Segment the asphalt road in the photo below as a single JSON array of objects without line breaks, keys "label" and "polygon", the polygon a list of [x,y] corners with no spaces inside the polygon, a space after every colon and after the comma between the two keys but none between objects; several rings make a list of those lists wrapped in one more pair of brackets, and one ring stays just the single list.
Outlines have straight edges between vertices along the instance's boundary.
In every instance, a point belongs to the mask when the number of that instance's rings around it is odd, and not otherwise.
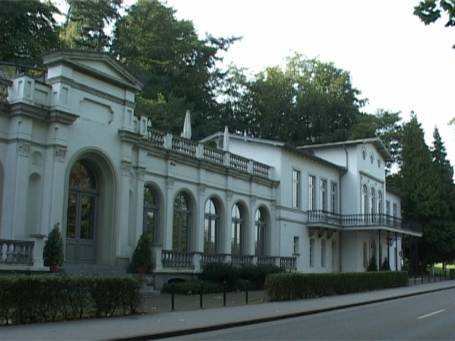
[{"label": "asphalt road", "polygon": [[455,289],[428,294],[341,310],[253,325],[185,336],[181,338],[173,338],[183,340],[455,340]]}]

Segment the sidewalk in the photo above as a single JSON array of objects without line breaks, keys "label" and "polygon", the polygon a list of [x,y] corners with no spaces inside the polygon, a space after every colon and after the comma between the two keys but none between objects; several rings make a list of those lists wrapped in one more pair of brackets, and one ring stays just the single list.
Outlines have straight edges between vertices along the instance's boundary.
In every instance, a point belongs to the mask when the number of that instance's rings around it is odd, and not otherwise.
[{"label": "sidewalk", "polygon": [[242,306],[187,311],[162,313],[105,319],[96,319],[35,324],[0,327],[0,340],[93,340],[144,337],[143,339],[155,338],[160,336],[184,335],[186,330],[196,332],[211,329],[218,329],[224,326],[232,326],[277,319],[349,307],[441,290],[455,288],[455,281],[443,281],[441,282],[354,294],[334,296],[296,301],[279,302]]}]

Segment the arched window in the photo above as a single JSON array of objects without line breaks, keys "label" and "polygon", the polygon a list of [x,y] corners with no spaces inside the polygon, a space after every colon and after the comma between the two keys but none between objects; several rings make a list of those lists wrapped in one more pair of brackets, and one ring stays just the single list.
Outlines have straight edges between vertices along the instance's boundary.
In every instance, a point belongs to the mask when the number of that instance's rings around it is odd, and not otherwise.
[{"label": "arched window", "polygon": [[231,215],[232,221],[232,229],[231,250],[232,255],[239,255],[243,253],[242,239],[243,221],[240,208],[238,204],[235,204],[232,209]]},{"label": "arched window", "polygon": [[176,197],[174,201],[174,207],[173,230],[173,251],[182,252],[189,252],[190,221],[190,217],[191,213],[189,203],[189,199],[187,194],[181,191]]},{"label": "arched window", "polygon": [[153,242],[158,240],[159,209],[160,202],[159,201],[159,196],[156,190],[151,186],[148,185],[144,187],[144,203],[143,232],[145,233],[149,233],[152,237]]},{"label": "arched window", "polygon": [[265,249],[266,227],[266,218],[264,210],[262,207],[256,210],[255,219],[255,248],[256,252],[254,253],[258,256],[264,256],[265,254]]},{"label": "arched window", "polygon": [[362,187],[362,191],[361,196],[362,194],[361,203],[361,213],[365,215],[367,214],[368,200],[368,190],[366,185],[363,185]]},{"label": "arched window", "polygon": [[206,253],[213,254],[217,253],[219,246],[219,242],[218,238],[219,232],[219,216],[214,202],[212,199],[208,199],[205,206],[205,213],[204,236],[204,252]]},{"label": "arched window", "polygon": [[376,212],[376,192],[374,188],[371,188],[370,193],[371,193],[370,198],[370,214],[373,216]]}]

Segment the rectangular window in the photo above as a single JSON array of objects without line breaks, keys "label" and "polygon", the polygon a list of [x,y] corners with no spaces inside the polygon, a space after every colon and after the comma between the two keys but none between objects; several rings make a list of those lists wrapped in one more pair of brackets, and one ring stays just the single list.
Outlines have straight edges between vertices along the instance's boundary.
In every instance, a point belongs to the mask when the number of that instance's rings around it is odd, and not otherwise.
[{"label": "rectangular window", "polygon": [[390,215],[390,202],[388,199],[386,202],[386,215]]},{"label": "rectangular window", "polygon": [[327,190],[327,180],[325,179],[320,179],[320,198],[321,204],[320,206],[322,211],[327,212],[328,210]]},{"label": "rectangular window", "polygon": [[333,182],[331,182],[331,212],[336,213],[338,212],[338,199],[337,201],[338,195],[338,188],[337,183]]},{"label": "rectangular window", "polygon": [[308,202],[308,210],[316,210],[316,180],[315,176],[310,175],[308,178],[308,195],[309,193]]},{"label": "rectangular window", "polygon": [[323,269],[326,265],[326,241],[327,240],[323,239],[321,241],[321,267],[323,267]]},{"label": "rectangular window", "polygon": [[309,256],[309,263],[310,267],[313,267],[314,265],[314,247],[315,241],[314,239],[310,239]]},{"label": "rectangular window", "polygon": [[299,254],[299,238],[298,236],[294,236],[293,243],[293,253],[294,255]]},{"label": "rectangular window", "polygon": [[301,183],[300,185],[301,179],[301,175],[300,171],[296,170],[293,170],[292,173],[292,207],[295,208],[300,208],[301,204]]},{"label": "rectangular window", "polygon": [[397,203],[393,203],[393,217],[398,217],[398,208]]}]

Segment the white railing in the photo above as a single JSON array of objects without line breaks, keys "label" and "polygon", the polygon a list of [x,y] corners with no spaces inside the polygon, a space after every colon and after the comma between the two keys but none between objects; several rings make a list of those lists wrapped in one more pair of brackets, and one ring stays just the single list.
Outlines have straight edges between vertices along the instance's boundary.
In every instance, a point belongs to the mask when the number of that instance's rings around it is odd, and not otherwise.
[{"label": "white railing", "polygon": [[197,144],[189,140],[182,138],[174,136],[172,138],[172,150],[188,155],[195,157],[196,155],[196,150]]},{"label": "white railing", "polygon": [[187,253],[179,252],[168,250],[162,250],[161,257],[161,262],[163,267],[178,268],[193,268],[193,253]]},{"label": "white railing", "polygon": [[18,265],[16,264],[25,265],[33,265],[33,257],[34,241],[28,241],[10,240],[0,239],[0,264],[11,264]]},{"label": "white railing", "polygon": [[259,162],[255,161],[253,163],[253,174],[262,176],[267,177],[269,177],[269,171],[270,167],[269,166]]},{"label": "white railing", "polygon": [[234,265],[248,265],[253,264],[254,256],[248,255],[232,255],[231,258],[231,263]]},{"label": "white railing", "polygon": [[224,254],[202,254],[201,262],[203,266],[204,265],[211,263],[217,263],[215,264],[225,263],[226,257],[226,255]]},{"label": "white railing", "polygon": [[219,164],[223,164],[224,158],[224,153],[223,151],[218,149],[205,146],[204,145],[203,154],[203,158],[206,160]]},{"label": "white railing", "polygon": [[153,129],[148,131],[148,138],[151,143],[158,146],[162,146],[164,145],[164,141],[165,135],[163,132]]},{"label": "white railing", "polygon": [[279,267],[284,270],[290,270],[288,271],[295,270],[296,270],[296,257],[279,257]]},{"label": "white railing", "polygon": [[257,259],[257,264],[260,265],[276,265],[276,258],[278,257],[270,256],[259,256]]},{"label": "white railing", "polygon": [[230,167],[240,171],[247,172],[248,172],[248,162],[249,160],[245,158],[235,154],[230,154]]}]

